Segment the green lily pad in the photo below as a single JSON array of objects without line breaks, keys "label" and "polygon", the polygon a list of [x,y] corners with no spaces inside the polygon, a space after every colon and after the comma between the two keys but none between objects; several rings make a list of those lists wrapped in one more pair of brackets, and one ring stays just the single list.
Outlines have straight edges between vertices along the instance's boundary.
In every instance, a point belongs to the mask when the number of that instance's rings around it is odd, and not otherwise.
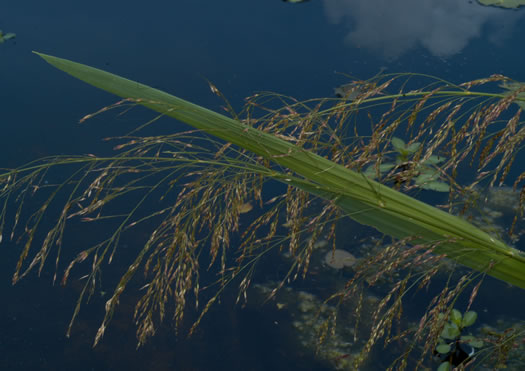
[{"label": "green lily pad", "polygon": [[445,362],[441,363],[437,370],[438,371],[450,371],[451,369],[451,364],[448,362]]}]

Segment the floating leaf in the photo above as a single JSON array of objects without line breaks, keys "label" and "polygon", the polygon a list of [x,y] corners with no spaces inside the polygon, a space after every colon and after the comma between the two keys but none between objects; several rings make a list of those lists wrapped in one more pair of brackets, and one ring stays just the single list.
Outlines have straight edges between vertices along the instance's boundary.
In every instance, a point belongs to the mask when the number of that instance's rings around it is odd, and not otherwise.
[{"label": "floating leaf", "polygon": [[401,139],[396,137],[393,137],[391,141],[392,145],[397,152],[404,152],[406,148],[405,142]]},{"label": "floating leaf", "polygon": [[473,339],[469,344],[474,348],[479,348],[483,347],[484,343],[482,340],[478,339]]},{"label": "floating leaf", "polygon": [[461,341],[462,341],[469,344],[471,347],[475,348],[479,348],[483,347],[484,344],[483,341],[475,337],[470,335],[465,335],[467,336],[461,336]]},{"label": "floating leaf", "polygon": [[440,174],[433,169],[424,169],[421,174],[414,179],[414,181],[421,189],[431,190],[439,192],[449,192],[450,189],[448,184],[444,182],[436,180]]},{"label": "floating leaf", "polygon": [[511,9],[517,8],[520,6],[525,5],[525,0],[478,0],[479,3],[483,5],[490,6],[495,6],[505,8],[513,8]]},{"label": "floating leaf", "polygon": [[415,142],[405,147],[405,150],[410,153],[412,153],[416,152],[419,148],[421,143],[417,142]]},{"label": "floating leaf", "polygon": [[467,327],[473,325],[477,318],[477,313],[473,311],[469,311],[465,313],[462,322],[462,327]]},{"label": "floating leaf", "polygon": [[450,316],[451,321],[457,325],[459,327],[461,326],[462,322],[462,315],[460,311],[456,309],[453,309],[451,313],[451,318]]},{"label": "floating leaf", "polygon": [[5,41],[16,37],[16,34],[12,33],[3,33],[0,29],[0,43],[3,43]]},{"label": "floating leaf", "polygon": [[453,340],[457,338],[460,334],[460,331],[458,326],[454,323],[446,323],[440,336],[445,339]]},{"label": "floating leaf", "polygon": [[239,207],[239,213],[242,214],[250,212],[253,208],[253,205],[249,202],[248,202],[241,204]]},{"label": "floating leaf", "polygon": [[449,362],[445,362],[441,363],[437,370],[438,371],[449,371],[451,370],[451,366]]},{"label": "floating leaf", "polygon": [[401,139],[397,137],[393,137],[391,141],[392,145],[393,146],[395,151],[399,153],[400,160],[403,162],[406,161],[407,157],[418,150],[420,146],[420,143],[418,142],[413,143],[409,145],[405,144],[405,142]]},{"label": "floating leaf", "polygon": [[439,175],[439,173],[435,170],[431,168],[422,168],[420,171],[420,175],[414,179],[415,182],[419,184],[431,181],[438,179]]},{"label": "floating leaf", "polygon": [[432,155],[425,161],[424,162],[425,165],[435,165],[440,163],[444,161],[444,159],[442,158],[437,157],[439,156]]},{"label": "floating leaf", "polygon": [[340,86],[334,89],[334,93],[336,97],[343,98],[349,101],[354,101],[358,96],[366,91],[366,86],[360,84],[356,82],[352,82]]},{"label": "floating leaf", "polygon": [[[367,177],[374,179],[376,178],[377,174],[376,165],[372,165],[368,167],[364,173]],[[390,163],[387,163],[379,165],[379,174],[382,175],[383,173],[388,171],[392,169],[395,165]]]},{"label": "floating leaf", "polygon": [[450,352],[451,348],[450,344],[441,344],[436,347],[436,351],[441,354],[446,354]]},{"label": "floating leaf", "polygon": [[523,109],[525,109],[525,91],[523,91],[525,88],[525,83],[516,82],[506,83],[508,82],[504,82],[499,86],[509,91],[505,93],[505,95],[509,95],[513,94],[518,90],[523,90],[516,95],[516,100],[514,100],[514,104],[515,103]]},{"label": "floating leaf", "polygon": [[434,181],[421,185],[420,187],[427,190],[430,190],[438,192],[449,192],[450,188],[448,184],[440,181]]}]

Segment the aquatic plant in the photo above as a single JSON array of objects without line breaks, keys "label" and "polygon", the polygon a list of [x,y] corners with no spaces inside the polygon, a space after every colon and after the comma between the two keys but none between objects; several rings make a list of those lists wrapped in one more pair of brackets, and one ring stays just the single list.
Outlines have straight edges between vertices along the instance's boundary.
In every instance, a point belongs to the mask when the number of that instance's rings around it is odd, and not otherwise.
[{"label": "aquatic plant", "polygon": [[[125,289],[141,267],[144,271],[143,296],[137,303],[135,315],[139,345],[154,333],[159,321],[163,320],[171,302],[174,307],[174,321],[180,325],[190,297],[198,307],[203,286],[214,288],[190,333],[229,282],[239,284],[239,300],[246,295],[257,261],[272,248],[286,248],[294,259],[281,284],[307,274],[313,247],[319,236],[326,235],[336,249],[337,225],[348,218],[373,227],[393,239],[380,253],[362,263],[344,289],[331,298],[343,301],[352,296],[361,297],[364,288],[397,271],[404,272],[375,309],[369,340],[353,364],[362,362],[380,337],[389,338],[393,321],[401,315],[403,297],[408,289],[425,287],[436,274],[445,257],[475,270],[460,277],[455,285],[448,283],[433,301],[413,337],[417,341],[426,336],[436,343],[441,332],[438,317],[469,286],[476,282],[469,300],[474,300],[483,276],[487,274],[525,289],[525,255],[484,232],[464,219],[409,196],[420,188],[409,180],[417,175],[418,165],[389,174],[403,176],[398,191],[365,176],[363,170],[372,164],[380,168],[395,136],[407,138],[406,148],[416,148],[409,162],[422,165],[438,154],[446,161],[432,165],[450,189],[446,210],[463,203],[463,208],[475,207],[466,196],[475,185],[491,186],[504,183],[525,136],[520,109],[511,113],[512,102],[523,100],[520,87],[511,93],[475,91],[473,87],[510,80],[499,75],[458,85],[438,79],[416,75],[380,75],[350,102],[345,99],[323,99],[301,102],[278,94],[263,93],[248,97],[244,111],[238,113],[225,101],[230,118],[149,87],[100,70],[40,53],[47,62],[82,80],[124,98],[81,121],[112,109],[142,105],[159,112],[161,116],[171,116],[196,128],[168,135],[141,136],[134,133],[120,139],[115,156],[54,156],[0,174],[3,201],[1,229],[4,225],[13,198],[18,202],[9,235],[13,236],[23,215],[27,215],[25,201],[35,193],[46,195],[46,200],[29,216],[21,234],[25,241],[13,278],[14,283],[36,267],[41,271],[54,245],[60,255],[66,224],[76,219],[89,223],[110,222],[116,223],[108,238],[80,252],[68,265],[61,280],[65,284],[74,267],[90,258],[90,273],[75,309],[68,333],[83,301],[95,291],[103,262],[114,260],[122,235],[134,227],[154,224],[145,243],[123,275],[106,304],[106,314],[95,339],[95,344],[101,339]],[[57,222],[47,231],[40,248],[34,253],[34,241],[46,215],[61,201]],[[54,188],[42,185],[46,173],[65,166],[76,167],[63,182]],[[241,215],[248,201],[265,208],[248,226],[240,226]],[[267,200],[263,198],[263,185],[269,178],[284,184],[284,193]],[[465,185],[457,177],[458,169],[469,168],[471,163],[477,164],[474,182]],[[201,282],[201,265],[218,268],[216,285]],[[134,195],[129,211],[112,211],[115,201]],[[309,209],[315,197],[325,200],[321,209],[314,213]],[[364,118],[371,122],[371,130],[366,132],[356,123]],[[419,79],[430,79],[430,83],[409,89],[410,84]],[[164,204],[153,212],[146,206],[153,201]],[[513,186],[517,188],[525,177],[525,172],[515,178]],[[283,214],[287,225],[286,235],[280,235]],[[312,234],[306,246],[302,244],[304,232]],[[388,87],[399,89],[394,95],[384,93]],[[210,83],[211,91],[222,97],[218,89]],[[319,340],[330,334],[328,325]],[[525,198],[523,188],[518,214]],[[242,241],[232,246],[238,234]],[[426,264],[432,268],[417,270]],[[406,353],[399,360],[406,363]],[[217,141],[203,133],[222,139]],[[66,194],[65,201],[57,195]]]},{"label": "aquatic plant", "polygon": [[434,167],[445,160],[433,155],[426,159],[424,162],[412,161],[411,156],[415,155],[419,149],[421,143],[415,142],[407,146],[401,138],[393,137],[391,142],[396,154],[395,163],[382,162],[379,166],[372,165],[367,168],[364,173],[367,176],[376,179],[377,175],[381,177],[381,182],[387,184],[391,178],[387,173],[385,178],[385,173],[392,172],[395,176],[393,180],[397,187],[402,183],[413,180],[415,185],[419,188],[441,192],[449,192],[449,187],[448,183],[439,180],[440,176],[440,171]]},{"label": "aquatic plant", "polygon": [[483,5],[490,6],[495,6],[499,7],[506,8],[514,9],[519,7],[525,5],[525,0],[478,0],[479,3]]},{"label": "aquatic plant", "polygon": [[350,267],[356,264],[356,260],[355,256],[344,250],[336,249],[330,251],[325,255],[324,259],[324,263],[328,266],[334,269],[342,269],[345,267]]},{"label": "aquatic plant", "polygon": [[[437,370],[442,371],[451,370],[452,368],[468,362],[475,355],[475,349],[483,347],[483,341],[471,335],[464,335],[463,332],[465,328],[473,325],[477,318],[477,313],[473,311],[468,311],[463,314],[458,309],[451,309],[449,321],[445,323],[439,339],[439,343],[436,347],[435,351],[443,361]],[[445,319],[445,313],[441,316]]]},{"label": "aquatic plant", "polygon": [[1,29],[0,32],[0,43],[4,43],[6,41],[10,39],[12,39],[16,37],[16,34],[12,33],[4,33]]}]

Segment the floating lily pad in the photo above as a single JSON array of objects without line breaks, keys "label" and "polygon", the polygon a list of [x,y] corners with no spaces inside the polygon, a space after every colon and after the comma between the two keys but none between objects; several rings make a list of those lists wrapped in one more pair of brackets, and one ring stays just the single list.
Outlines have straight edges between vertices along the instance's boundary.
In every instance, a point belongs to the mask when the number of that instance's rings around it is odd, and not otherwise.
[{"label": "floating lily pad", "polygon": [[344,250],[338,249],[331,250],[325,255],[324,262],[325,264],[334,269],[341,269],[345,267],[350,267],[354,265],[357,261],[356,257],[350,253]]}]

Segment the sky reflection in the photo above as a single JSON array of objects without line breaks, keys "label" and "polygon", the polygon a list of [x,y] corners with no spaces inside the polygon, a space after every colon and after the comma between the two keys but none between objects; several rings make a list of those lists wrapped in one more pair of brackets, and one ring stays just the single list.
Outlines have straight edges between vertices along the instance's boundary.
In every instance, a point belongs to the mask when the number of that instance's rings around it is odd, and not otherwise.
[{"label": "sky reflection", "polygon": [[396,58],[418,46],[422,46],[435,56],[446,58],[458,53],[472,40],[483,37],[492,43],[501,43],[512,31],[513,26],[525,14],[523,10],[514,11],[480,5],[474,0],[324,0],[324,6],[327,19],[336,24],[342,24],[349,29],[343,41],[350,46],[368,49],[391,60]]}]

